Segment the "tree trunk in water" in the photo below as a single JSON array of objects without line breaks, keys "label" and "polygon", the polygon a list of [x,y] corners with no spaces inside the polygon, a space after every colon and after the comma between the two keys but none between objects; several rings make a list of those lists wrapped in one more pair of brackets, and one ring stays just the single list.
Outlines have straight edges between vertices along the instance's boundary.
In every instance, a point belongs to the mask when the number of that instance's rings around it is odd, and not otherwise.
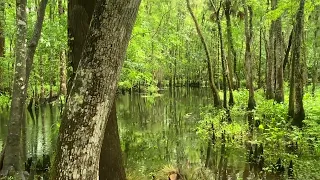
[{"label": "tree trunk in water", "polygon": [[291,72],[290,90],[289,105],[289,111],[288,113],[289,117],[293,118],[292,124],[299,127],[302,127],[303,123],[301,122],[303,121],[305,117],[305,113],[303,105],[303,66],[304,62],[302,62],[304,58],[302,56],[302,46],[303,46],[302,42],[304,26],[304,7],[305,1],[301,0],[300,5],[298,11],[296,15],[296,23],[294,29],[293,35],[292,50],[291,57],[292,55]]},{"label": "tree trunk in water", "polygon": [[224,108],[228,109],[226,101],[227,101],[227,90],[226,87],[228,82],[229,94],[229,105],[232,106],[234,105],[233,90],[230,77],[230,73],[229,69],[228,64],[225,60],[224,46],[223,41],[222,31],[220,18],[218,16],[217,21],[219,35],[220,45],[221,57],[223,76],[223,86],[224,96],[224,100],[223,104]]},{"label": "tree trunk in water", "polygon": [[80,61],[72,87],[70,91],[60,129],[58,140],[56,157],[54,161],[52,172],[52,179],[98,179],[99,163],[102,142],[105,129],[107,123],[106,119],[109,115],[111,110],[116,91],[117,84],[128,44],[141,0],[102,0],[97,2],[88,33],[87,39],[83,49],[82,57]]},{"label": "tree trunk in water", "polygon": [[14,79],[12,98],[10,113],[10,119],[8,125],[8,135],[6,141],[6,145],[4,153],[3,166],[1,172],[0,177],[11,176],[11,175],[16,176],[17,179],[21,179],[23,175],[21,169],[21,147],[20,143],[21,131],[21,126],[23,115],[23,109],[24,104],[23,97],[25,97],[25,93],[26,69],[26,41],[27,25],[26,10],[27,0],[16,0],[16,23],[17,27],[16,42],[16,57]]},{"label": "tree trunk in water", "polygon": [[190,14],[191,15],[196,27],[197,32],[202,43],[204,47],[204,49],[206,56],[207,65],[209,77],[209,83],[214,99],[214,106],[220,108],[221,108],[222,104],[220,98],[218,90],[214,82],[213,76],[212,74],[212,70],[210,56],[209,51],[207,45],[203,36],[196,18],[192,10],[190,5],[190,1],[188,0],[186,0],[187,4],[187,7]]},{"label": "tree trunk in water", "polygon": [[39,68],[40,84],[40,103],[41,105],[44,104],[45,98],[44,80],[44,74],[43,70],[44,68],[43,61],[43,57],[40,53],[39,64]]},{"label": "tree trunk in water", "polygon": [[247,5],[245,0],[243,0],[244,11],[245,15],[245,28],[246,46],[245,57],[246,81],[246,85],[249,90],[248,109],[248,110],[252,110],[255,108],[254,89],[253,84],[252,63],[253,65],[251,47],[253,34],[252,21],[253,12],[251,7]]},{"label": "tree trunk in water", "polygon": [[[274,47],[273,45],[274,50],[274,54],[276,71],[275,75],[276,79],[275,92],[275,101],[278,103],[280,103],[284,101],[284,96],[283,81],[283,64],[284,52],[283,48],[284,44],[283,43],[282,32],[281,17],[279,17],[274,23],[274,29],[272,30],[274,34],[273,33],[274,39]],[[278,5],[278,0],[272,0],[272,9],[276,9]]]},{"label": "tree trunk in water", "polygon": [[[72,48],[78,51],[82,48],[85,42],[85,38],[81,37],[79,34],[77,27],[82,27],[85,31],[79,33],[87,33],[87,29],[89,29],[89,24],[92,18],[93,12],[93,5],[97,1],[93,1],[90,3],[86,3],[88,2],[83,0],[76,2],[72,0],[69,4],[69,9],[73,9],[73,11],[69,18],[69,27],[70,33],[69,35],[73,36],[73,41],[68,45],[72,45],[71,50]],[[114,123],[113,121],[118,119],[112,119],[112,122],[108,123],[105,133],[104,138],[108,140],[103,142],[101,152],[101,157],[99,158],[112,157],[120,161],[109,161],[110,164],[100,163],[100,169],[99,174],[103,174],[103,178],[106,177],[110,177],[109,174],[106,174],[108,168],[111,167],[117,168],[117,170],[123,170],[122,172],[118,172],[120,176],[125,178],[125,172],[123,167],[121,169],[120,165],[123,166],[122,162],[120,157],[114,157],[115,150],[119,150],[118,154],[122,155],[121,154],[121,149],[113,146],[119,144],[120,144],[120,140],[115,133],[115,129],[118,131],[117,127],[108,127],[112,125],[117,125],[117,122]],[[72,50],[69,55],[72,57],[71,64],[78,64],[80,56],[76,54]],[[79,16],[88,16],[88,22],[86,23],[78,19]],[[116,109],[112,109],[111,115],[108,117],[113,118],[116,113]],[[118,142],[110,145],[104,143],[108,143],[109,140],[118,141]],[[109,151],[104,152],[104,150],[109,148],[114,150],[113,152]],[[72,78],[69,82],[69,84],[72,84]],[[105,162],[105,159],[100,159],[104,162]],[[113,132],[109,132],[110,129]],[[76,71],[76,69],[73,70]],[[78,67],[73,67],[76,68]]]},{"label": "tree trunk in water", "polygon": [[[230,79],[232,88],[237,89],[239,88],[239,79],[237,71],[237,59],[236,52],[234,48],[232,32],[231,17],[230,18],[231,8],[231,0],[226,0],[225,11],[227,27],[227,31],[228,47],[228,52],[229,70],[230,77],[228,78]],[[232,60],[233,62],[233,67],[232,64]],[[233,70],[233,74],[232,72]],[[235,79],[235,83],[234,81]]]},{"label": "tree trunk in water", "polygon": [[107,122],[107,123],[103,141],[101,149],[100,159],[99,170],[99,179],[102,180],[125,180],[126,178],[125,170],[123,165],[122,152],[120,143],[120,139],[118,129],[117,119],[116,108],[116,101],[115,99]]}]

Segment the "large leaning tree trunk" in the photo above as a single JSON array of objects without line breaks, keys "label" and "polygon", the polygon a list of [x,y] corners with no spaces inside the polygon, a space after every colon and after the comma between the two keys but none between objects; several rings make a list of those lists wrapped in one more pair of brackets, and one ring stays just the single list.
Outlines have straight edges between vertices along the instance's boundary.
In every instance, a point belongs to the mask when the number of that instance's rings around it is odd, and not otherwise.
[{"label": "large leaning tree trunk", "polygon": [[[17,31],[16,52],[15,75],[13,87],[13,91],[11,107],[10,112],[10,119],[8,129],[8,135],[5,148],[3,166],[1,173],[4,176],[17,172],[21,175],[21,161],[20,163],[21,156],[20,152],[21,126],[24,116],[25,105],[27,94],[28,82],[32,67],[34,55],[41,35],[42,27],[45,14],[45,11],[48,0],[42,0],[40,4],[40,8],[38,10],[37,18],[31,39],[26,44],[27,22],[26,7],[27,3],[26,0],[16,0],[16,17]],[[9,173],[9,170],[13,172]]]},{"label": "large leaning tree trunk", "polygon": [[20,158],[21,158],[20,153],[21,149],[20,145],[21,127],[22,114],[23,108],[21,108],[21,103],[24,96],[25,91],[26,71],[26,44],[27,22],[26,10],[27,0],[16,0],[16,23],[17,27],[16,42],[16,57],[14,78],[12,98],[10,114],[10,119],[8,125],[8,134],[5,147],[4,148],[4,154],[3,165],[0,177],[10,176],[14,176],[18,179],[22,179],[23,174],[22,174]]},{"label": "large leaning tree trunk", "polygon": [[291,56],[292,60],[291,67],[290,93],[289,98],[289,109],[288,113],[289,117],[293,119],[292,124],[299,127],[302,127],[303,123],[302,121],[305,119],[305,113],[303,105],[303,66],[304,64],[302,54],[302,48],[303,44],[302,42],[304,27],[304,9],[305,1],[301,0],[298,11],[296,15],[296,23],[294,27],[292,43],[292,51]]},{"label": "large leaning tree trunk", "polygon": [[255,108],[255,104],[254,93],[252,68],[253,66],[252,56],[251,47],[253,34],[252,21],[253,12],[251,6],[249,6],[246,4],[246,0],[242,0],[244,9],[245,27],[246,48],[245,55],[245,59],[246,79],[246,85],[249,91],[248,108],[248,110],[252,110]]},{"label": "large leaning tree trunk", "polygon": [[[273,45],[274,44],[273,48],[275,65],[276,69],[275,77],[276,81],[275,86],[275,100],[278,104],[284,101],[284,89],[283,85],[284,81],[283,74],[283,65],[284,53],[283,46],[284,48],[282,33],[282,28],[281,17],[279,17],[279,18],[275,20],[274,25],[272,31],[273,31],[274,41]],[[273,0],[271,1],[272,5],[272,9],[276,9],[278,5],[278,0]]]},{"label": "large leaning tree trunk", "polygon": [[109,115],[112,107],[116,91],[117,84],[128,44],[141,0],[101,0],[97,1],[80,62],[75,77],[66,106],[61,124],[58,140],[56,155],[53,166],[51,179],[98,179],[99,173],[99,161],[103,137],[107,123],[106,119]]},{"label": "large leaning tree trunk", "polygon": [[[105,179],[112,180],[112,178],[119,180],[126,179],[125,172],[122,160],[122,156],[120,144],[120,140],[117,123],[116,112],[115,103],[107,120],[107,124],[101,150],[100,158],[99,171],[99,179]],[[92,18],[94,6],[97,0],[92,0],[89,4],[87,0],[69,0],[69,9],[70,11],[68,19],[69,31],[69,45],[71,50],[69,53],[70,61],[70,65],[78,65],[81,57],[76,53],[81,53],[85,42],[85,38],[87,34],[83,36],[83,34],[88,32],[90,22]],[[69,84],[72,84],[72,80],[75,77],[71,77]],[[74,75],[77,67],[73,67]],[[84,17],[85,21],[78,17]],[[113,158],[112,160],[109,158]]]},{"label": "large leaning tree trunk", "polygon": [[213,95],[214,101],[214,106],[220,108],[222,107],[222,104],[220,99],[219,92],[214,82],[213,76],[212,73],[212,69],[210,55],[206,42],[200,29],[200,27],[194,14],[191,8],[190,1],[191,0],[186,0],[188,10],[195,24],[196,29],[199,37],[204,47],[204,49],[206,56],[207,66],[209,78],[209,84]]},{"label": "large leaning tree trunk", "polygon": [[72,71],[68,72],[69,78],[67,88],[68,92],[70,91],[79,63],[84,45],[93,13],[96,2],[96,0],[90,0],[92,1],[84,0],[69,0],[68,3],[68,43],[70,50],[68,54],[68,67]]}]

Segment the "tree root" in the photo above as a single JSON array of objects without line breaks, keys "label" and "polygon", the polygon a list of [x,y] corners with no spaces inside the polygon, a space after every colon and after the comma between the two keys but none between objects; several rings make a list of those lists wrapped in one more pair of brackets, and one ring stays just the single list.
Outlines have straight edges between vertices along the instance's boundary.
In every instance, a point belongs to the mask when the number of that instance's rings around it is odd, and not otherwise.
[{"label": "tree root", "polygon": [[24,180],[28,179],[28,174],[22,171],[16,171],[12,166],[10,167],[8,168],[10,169],[2,169],[0,172],[0,180],[6,180],[10,179],[19,180]]},{"label": "tree root", "polygon": [[6,145],[4,145],[4,147],[1,152],[0,157],[0,180],[14,179],[15,180],[24,180],[28,179],[28,173],[26,173],[22,171],[16,171],[13,166],[9,166],[11,167],[5,169],[3,166],[4,165],[4,161]]}]

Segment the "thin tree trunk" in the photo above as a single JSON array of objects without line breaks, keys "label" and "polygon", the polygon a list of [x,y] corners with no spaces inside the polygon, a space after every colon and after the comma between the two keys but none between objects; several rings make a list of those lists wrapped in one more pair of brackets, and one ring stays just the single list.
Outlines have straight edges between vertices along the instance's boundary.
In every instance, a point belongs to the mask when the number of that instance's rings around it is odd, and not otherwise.
[{"label": "thin tree trunk", "polygon": [[290,51],[292,44],[293,29],[294,30],[293,28],[290,34],[288,44],[286,49],[284,58],[283,63],[283,71],[285,71],[286,65],[287,65],[289,61],[289,57]]},{"label": "thin tree trunk", "polygon": [[60,62],[59,60],[60,64],[60,89],[59,94],[65,96],[67,95],[67,82],[66,78],[67,80],[66,73],[66,61],[65,54],[64,52],[60,52],[59,56]]},{"label": "thin tree trunk", "polygon": [[[230,18],[231,8],[231,0],[226,0],[225,11],[227,27],[227,31],[228,47],[228,59],[230,66],[229,66],[231,70],[229,72],[230,75],[229,80],[230,78],[232,88],[237,89],[239,88],[239,79],[237,69],[237,57],[236,52],[234,46],[232,33],[231,16]],[[232,63],[233,60],[233,66],[231,65]],[[234,85],[234,81],[235,79],[235,83]],[[233,70],[233,74],[232,72]]]},{"label": "thin tree trunk", "polygon": [[209,83],[214,99],[214,106],[219,108],[222,106],[221,101],[220,99],[218,90],[214,82],[213,76],[212,73],[211,63],[209,51],[207,45],[203,36],[196,18],[192,10],[190,5],[190,1],[188,0],[186,0],[187,4],[187,7],[190,14],[191,15],[196,27],[197,32],[202,43],[204,47],[204,50],[206,55],[207,65],[209,77]]},{"label": "thin tree trunk", "polygon": [[294,28],[293,39],[292,50],[291,57],[292,55],[291,71],[292,71],[291,75],[289,105],[289,111],[288,113],[289,117],[293,118],[292,124],[299,127],[302,127],[303,123],[301,122],[303,121],[305,117],[305,113],[303,105],[303,66],[304,62],[301,61],[305,60],[302,56],[302,49],[303,43],[302,38],[303,40],[304,20],[304,7],[305,1],[301,0],[300,5],[298,11],[296,15],[296,23]]},{"label": "thin tree trunk", "polygon": [[53,166],[51,179],[98,179],[99,163],[102,142],[105,129],[107,123],[106,119],[109,115],[111,110],[116,91],[117,84],[124,59],[127,47],[141,0],[133,0],[129,1],[123,0],[102,0],[97,2],[82,55],[68,100],[66,106],[60,129],[55,160]]},{"label": "thin tree trunk", "polygon": [[275,68],[274,61],[275,63],[274,56],[275,52],[274,51],[274,40],[273,31],[275,24],[273,20],[269,33],[269,43],[267,49],[268,50],[267,57],[267,68],[266,87],[266,98],[269,99],[274,99],[275,95],[274,93],[275,87],[274,88],[275,76],[275,71],[274,66]]},{"label": "thin tree trunk", "polygon": [[[313,58],[312,83],[312,95],[315,96],[315,93],[316,85],[318,81],[319,76],[318,72],[319,64],[319,55],[320,53],[318,53],[319,46],[319,42],[314,42],[313,46],[314,50],[313,48],[314,55]],[[320,18],[319,16],[320,14],[320,7],[318,6],[315,11],[314,18],[314,22],[315,24],[319,22]],[[314,33],[314,39],[318,39],[319,38],[320,28],[319,26],[318,26]]]},{"label": "thin tree trunk", "polygon": [[[66,68],[67,70],[66,64],[66,60],[65,51],[63,50],[61,50],[59,54],[59,59],[60,77],[60,85],[59,96],[66,96],[67,94],[67,79]],[[61,15],[65,14],[64,13],[64,8],[62,2],[62,0],[58,0],[58,11],[60,19],[61,19]]]},{"label": "thin tree trunk", "polygon": [[40,104],[43,105],[45,100],[45,96],[44,81],[44,67],[43,58],[42,54],[40,54],[39,63],[39,68],[40,84]]},{"label": "thin tree trunk", "polygon": [[221,24],[220,18],[218,18],[217,21],[219,35],[220,43],[221,58],[223,75],[223,80],[224,98],[224,102],[223,104],[224,108],[228,109],[226,101],[227,101],[227,90],[226,88],[228,82],[229,94],[229,105],[232,106],[234,105],[233,90],[231,82],[230,73],[229,69],[228,64],[225,59],[224,47]]},{"label": "thin tree trunk", "polygon": [[20,142],[21,132],[21,126],[23,115],[23,99],[25,96],[26,68],[26,43],[27,23],[26,8],[27,4],[27,0],[16,0],[16,23],[17,27],[16,42],[16,57],[14,79],[12,98],[10,113],[10,119],[8,125],[8,135],[6,141],[6,145],[4,153],[3,166],[0,173],[0,177],[13,176],[20,180],[23,176],[21,168],[21,146]]},{"label": "thin tree trunk", "polygon": [[[31,38],[28,42],[27,46],[26,65],[26,85],[28,85],[30,74],[31,72],[34,59],[34,57],[39,40],[40,39],[42,30],[45,13],[46,7],[48,3],[48,0],[42,0],[40,3],[40,8],[38,8],[37,19],[33,29],[33,33]],[[27,88],[24,90],[27,91]]]},{"label": "thin tree trunk", "polygon": [[[282,32],[281,17],[279,17],[279,18],[275,20],[273,32],[274,34],[274,50],[275,54],[274,54],[276,70],[276,76],[275,74],[276,79],[275,92],[275,101],[278,103],[280,103],[284,101],[284,97],[283,76],[283,60],[284,56]],[[272,0],[272,9],[276,9],[278,5],[278,0]]]},{"label": "thin tree trunk", "polygon": [[[258,86],[259,90],[263,85],[262,80],[262,75],[261,71],[262,65],[262,27],[260,27],[259,34],[259,58],[258,73]],[[259,19],[262,20],[262,19],[263,18]]]},{"label": "thin tree trunk", "polygon": [[[227,76],[226,67],[225,58],[223,41],[221,25],[219,17],[219,11],[217,11],[217,19],[216,21],[218,26],[219,38],[220,45],[221,59],[222,76],[223,84],[223,106],[226,110],[228,108],[227,105]],[[232,93],[232,90],[231,91]]]},{"label": "thin tree trunk", "polygon": [[245,17],[245,27],[246,47],[245,57],[246,77],[246,85],[249,90],[248,109],[249,110],[253,110],[255,107],[254,91],[253,82],[253,78],[252,63],[253,65],[251,47],[253,34],[252,21],[253,12],[251,7],[246,5],[246,0],[242,0],[244,8]]}]

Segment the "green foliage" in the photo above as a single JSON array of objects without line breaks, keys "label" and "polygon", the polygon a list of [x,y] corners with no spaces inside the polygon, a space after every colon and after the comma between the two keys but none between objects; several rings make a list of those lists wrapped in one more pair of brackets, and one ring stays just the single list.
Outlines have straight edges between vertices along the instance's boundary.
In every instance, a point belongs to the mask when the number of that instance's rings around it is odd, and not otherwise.
[{"label": "green foliage", "polygon": [[0,95],[0,107],[4,107],[7,106],[8,107],[11,101],[10,96],[6,95]]},{"label": "green foliage", "polygon": [[320,102],[320,94],[318,90],[314,97],[308,92],[305,93],[304,103],[306,111],[306,118],[304,127],[301,129],[291,126],[291,121],[287,118],[288,103],[277,104],[272,100],[265,100],[263,91],[259,90],[255,94],[257,106],[254,112],[255,121],[253,125],[255,127],[250,134],[250,125],[247,121],[245,106],[247,102],[248,94],[246,90],[242,90],[234,92],[236,104],[231,110],[232,118],[232,123],[226,122],[226,114],[224,110],[217,110],[209,106],[202,110],[202,115],[197,127],[197,132],[200,138],[206,143],[212,135],[211,123],[214,125],[214,130],[218,143],[214,146],[218,146],[224,131],[225,137],[232,137],[232,140],[227,140],[226,145],[233,151],[245,148],[245,143],[258,144],[263,144],[264,148],[264,154],[266,165],[264,169],[270,172],[274,163],[280,158],[282,159],[284,164],[288,165],[289,161],[292,160],[294,164],[294,171],[297,179],[305,178],[310,179],[319,179],[320,174],[317,169],[319,162],[314,159],[320,159],[320,109],[317,103]]}]

